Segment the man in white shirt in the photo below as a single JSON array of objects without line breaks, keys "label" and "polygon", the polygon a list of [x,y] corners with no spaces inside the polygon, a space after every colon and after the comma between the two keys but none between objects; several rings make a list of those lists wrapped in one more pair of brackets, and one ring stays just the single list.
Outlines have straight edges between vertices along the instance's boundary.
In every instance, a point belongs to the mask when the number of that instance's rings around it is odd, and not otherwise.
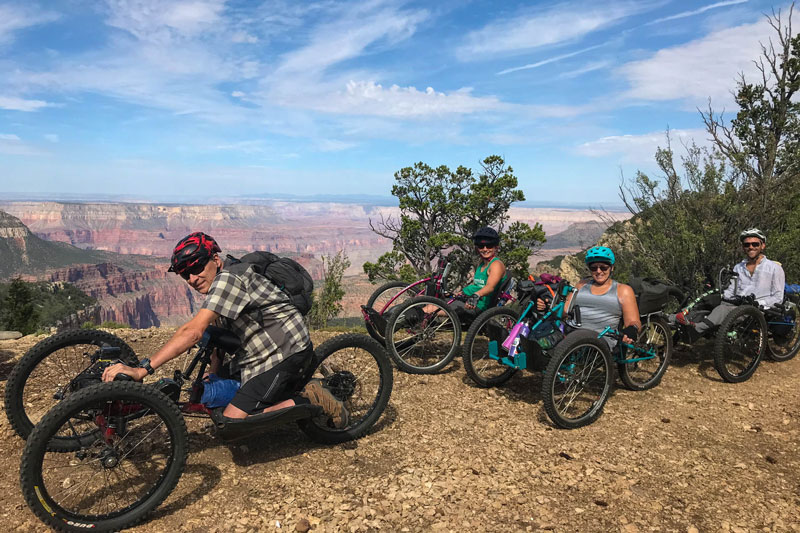
[{"label": "man in white shirt", "polygon": [[[766,245],[766,238],[764,233],[757,228],[750,228],[740,233],[740,239],[746,258],[734,266],[734,271],[738,276],[738,281],[729,285],[723,292],[723,299],[730,299],[736,296],[747,296],[752,294],[761,308],[768,308],[783,301],[785,280],[785,274],[780,264],[766,258],[764,252]],[[720,305],[714,308],[709,315],[693,325],[700,334],[713,327],[719,326],[728,314],[736,307],[732,303],[723,301]]]}]

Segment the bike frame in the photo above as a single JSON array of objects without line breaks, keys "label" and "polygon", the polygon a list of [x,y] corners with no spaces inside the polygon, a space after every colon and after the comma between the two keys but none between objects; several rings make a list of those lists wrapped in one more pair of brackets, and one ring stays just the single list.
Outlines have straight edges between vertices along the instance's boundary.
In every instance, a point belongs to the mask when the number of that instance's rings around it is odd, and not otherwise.
[{"label": "bike frame", "polygon": [[[391,298],[381,309],[377,311],[379,315],[383,315],[385,311],[393,305],[396,300],[414,288],[431,281],[435,281],[435,293],[429,296],[439,297],[443,295],[443,284],[449,274],[451,267],[449,261],[434,274],[426,278],[421,279],[405,287]],[[371,323],[372,320],[366,310],[362,309],[362,314],[365,321]],[[424,290],[417,293],[419,295],[425,294]]]},{"label": "bike frame", "polygon": [[[655,358],[656,354],[654,350],[648,350],[621,341],[622,335],[617,329],[608,326],[598,336],[598,338],[609,336],[618,340],[618,348],[615,358],[615,363],[629,364]],[[556,293],[556,297],[551,305],[551,307],[535,324],[531,326],[530,331],[534,331],[541,324],[555,315],[554,322],[559,329],[564,325],[564,315],[568,315],[572,308],[566,309],[566,301],[568,296],[577,290],[563,281]],[[489,357],[496,360],[502,364],[517,369],[527,369],[527,353],[519,352],[514,355],[513,359],[507,356],[499,357],[499,350],[490,343]],[[531,300],[514,326],[521,324],[536,303]],[[640,357],[625,358],[622,347],[634,350]],[[650,316],[657,313],[647,314],[648,322]],[[491,352],[494,347],[495,353]]]},{"label": "bike frame", "polygon": [[[551,308],[530,328],[531,331],[535,330],[541,324],[555,315],[554,321],[557,327],[561,328],[564,315],[569,313],[569,310],[565,310],[566,300],[569,294],[575,291],[573,287],[566,283],[562,282],[556,293],[556,297],[551,304]],[[517,369],[527,369],[527,354],[524,352],[519,352],[515,354],[513,359],[507,356],[500,356],[496,341],[491,341],[490,346],[489,357],[499,362],[504,365]],[[535,305],[535,301],[531,298],[531,300],[514,326],[520,325]]]},{"label": "bike frame", "polygon": [[[438,298],[442,298],[444,291],[443,285],[449,274],[451,266],[449,262],[436,273],[429,277],[421,279],[405,287],[391,298],[381,309],[376,310],[379,315],[383,315],[386,310],[393,306],[395,302],[402,296],[415,287],[435,281],[435,293],[428,295]],[[503,305],[515,301],[514,295],[510,294],[511,286],[509,289],[500,293],[497,297],[498,305]],[[362,308],[361,312],[363,317],[366,322],[372,323],[372,320],[366,310]],[[456,298],[451,298],[445,302],[450,305]],[[426,295],[425,290],[415,293],[418,295]]]}]

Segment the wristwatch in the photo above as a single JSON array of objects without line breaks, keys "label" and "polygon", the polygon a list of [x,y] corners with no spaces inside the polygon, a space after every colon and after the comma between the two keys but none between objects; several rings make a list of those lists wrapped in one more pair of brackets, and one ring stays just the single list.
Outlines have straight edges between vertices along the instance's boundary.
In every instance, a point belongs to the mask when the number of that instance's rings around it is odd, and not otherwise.
[{"label": "wristwatch", "polygon": [[154,370],[150,363],[150,359],[148,358],[143,358],[139,363],[139,367],[142,368],[146,369],[148,375],[153,375],[155,370]]}]

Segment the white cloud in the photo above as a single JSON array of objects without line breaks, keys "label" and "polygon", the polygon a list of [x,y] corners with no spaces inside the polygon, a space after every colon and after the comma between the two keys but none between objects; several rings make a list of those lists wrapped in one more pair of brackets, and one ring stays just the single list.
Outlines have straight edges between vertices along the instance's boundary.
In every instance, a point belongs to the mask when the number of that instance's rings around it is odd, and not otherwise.
[{"label": "white cloud", "polygon": [[342,141],[333,139],[322,139],[317,142],[317,146],[320,151],[325,152],[334,152],[343,151],[351,148],[357,145],[355,143]]},{"label": "white cloud", "polygon": [[107,0],[110,14],[107,24],[124,30],[144,41],[167,41],[173,38],[194,35],[210,28],[220,21],[222,12],[224,8],[225,0],[197,0],[164,2],[160,0]]},{"label": "white cloud", "polygon": [[668,21],[675,20],[701,14],[707,11],[718,8],[723,7],[740,4],[748,2],[748,0],[727,0],[725,1],[718,2],[693,10],[679,13],[670,16],[659,18],[645,24],[646,26]]},{"label": "white cloud", "polygon": [[305,107],[331,113],[340,113],[389,117],[412,118],[435,116],[454,113],[459,114],[472,113],[500,108],[505,105],[493,97],[473,97],[469,88],[447,93],[435,91],[431,86],[422,91],[412,87],[400,87],[396,85],[385,87],[374,82],[360,81],[349,81],[344,89],[328,95],[323,99],[313,99],[303,102]]},{"label": "white cloud", "polygon": [[13,33],[22,29],[49,22],[57,19],[58,15],[52,12],[38,11],[31,7],[14,6],[7,4],[4,5],[0,4],[0,43],[10,40],[13,36]]},{"label": "white cloud", "polygon": [[342,62],[370,53],[373,49],[407,39],[429,15],[425,10],[401,10],[381,2],[372,2],[362,5],[350,6],[336,18],[314,29],[306,45],[284,55],[275,72],[263,80],[264,92],[260,95],[261,101],[291,107],[328,113],[397,118],[421,118],[446,114],[468,114],[500,108],[504,106],[495,96],[475,97],[467,87],[451,91],[436,91],[430,87],[423,90],[412,86],[406,87],[381,83],[375,73],[350,71],[329,73]]},{"label": "white cloud", "polygon": [[[666,132],[662,131],[638,135],[623,135],[609,136],[581,144],[576,149],[576,153],[589,157],[610,157],[617,156],[621,162],[632,163],[652,163],[657,147],[666,147],[667,143]],[[708,145],[707,132],[701,129],[669,130],[673,148],[677,150],[682,144],[689,144],[693,141],[699,146]]]},{"label": "white cloud", "polygon": [[595,45],[574,52],[563,54],[543,60],[530,64],[506,69],[497,73],[499,76],[518,71],[531,69],[540,67],[541,66],[579,55],[592,50],[602,47],[604,45]]},{"label": "white cloud", "polygon": [[754,80],[755,68],[753,62],[761,53],[760,42],[766,43],[774,32],[763,18],[757,22],[714,32],[703,38],[675,47],[663,49],[646,59],[628,63],[620,67],[617,72],[628,81],[630,87],[623,97],[658,101],[683,99],[693,106],[704,106],[709,97],[718,105],[732,104],[731,91],[740,72]]},{"label": "white cloud", "polygon": [[355,6],[338,19],[322,25],[314,30],[308,44],[301,48],[284,55],[281,64],[277,70],[277,75],[282,76],[297,73],[309,76],[319,73],[336,64],[363,54],[367,48],[382,42],[396,42],[406,39],[415,33],[417,26],[430,15],[424,10],[410,11],[400,11],[391,7],[374,10],[373,3],[369,3],[363,6]]},{"label": "white cloud", "polygon": [[16,97],[4,96],[0,96],[0,109],[30,112],[38,110],[53,105],[41,100],[32,100]]},{"label": "white cloud", "polygon": [[539,8],[507,18],[491,22],[483,28],[469,33],[466,38],[466,42],[457,49],[456,54],[464,62],[475,58],[522,52],[540,47],[575,41],[591,33],[615,25],[625,18],[653,8],[654,2],[626,2],[607,3],[584,2],[579,4],[571,3],[563,3],[544,11]]},{"label": "white cloud", "polygon": [[558,79],[568,79],[578,77],[587,73],[607,68],[612,65],[611,61],[604,60],[602,61],[592,62],[573,70],[562,73],[558,75]]},{"label": "white cloud", "polygon": [[241,91],[233,91],[232,93],[231,91],[231,96],[235,98],[241,98],[245,96],[245,93]]},{"label": "white cloud", "polygon": [[232,42],[237,43],[243,43],[254,44],[260,41],[257,37],[246,32],[246,31],[241,30],[234,33],[231,38]]},{"label": "white cloud", "polygon": [[249,154],[253,154],[266,153],[268,150],[268,144],[263,140],[246,140],[217,145],[212,148],[217,150],[228,151],[234,151]]},{"label": "white cloud", "polygon": [[14,134],[0,134],[0,154],[11,155],[36,156],[47,155],[46,152],[21,140],[20,137]]},{"label": "white cloud", "polygon": [[58,134],[45,134],[43,137],[48,141],[54,143],[56,143],[60,142],[60,138]]}]

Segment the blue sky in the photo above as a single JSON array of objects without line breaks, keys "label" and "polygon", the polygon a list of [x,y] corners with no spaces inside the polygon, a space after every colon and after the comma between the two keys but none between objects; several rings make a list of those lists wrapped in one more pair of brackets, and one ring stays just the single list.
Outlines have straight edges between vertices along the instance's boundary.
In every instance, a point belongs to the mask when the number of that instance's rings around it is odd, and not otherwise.
[{"label": "blue sky", "polygon": [[550,200],[557,194],[567,204],[615,205],[621,171],[631,177],[637,168],[652,171],[653,154],[668,126],[676,139],[706,140],[697,110],[711,101],[715,108],[735,112],[730,92],[738,72],[753,76],[753,61],[772,34],[763,14],[789,5],[759,0],[558,2],[438,1],[251,1],[64,0],[47,2],[0,0],[0,192],[42,194],[119,194],[171,199],[269,193],[388,195],[396,169],[416,163],[476,166],[485,155],[501,154],[513,168],[529,201]]}]

